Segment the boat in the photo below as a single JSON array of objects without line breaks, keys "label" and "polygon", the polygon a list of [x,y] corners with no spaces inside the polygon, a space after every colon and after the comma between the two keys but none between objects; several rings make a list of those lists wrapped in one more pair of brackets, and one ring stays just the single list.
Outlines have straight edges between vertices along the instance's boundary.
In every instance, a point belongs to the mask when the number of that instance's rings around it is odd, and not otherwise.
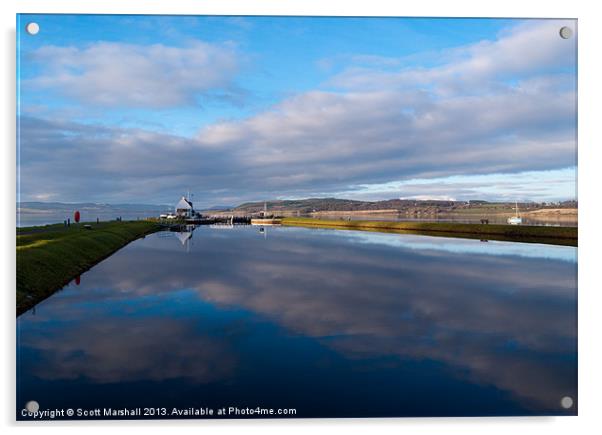
[{"label": "boat", "polygon": [[267,204],[268,203],[264,202],[264,211],[260,213],[259,217],[251,218],[251,225],[280,225],[282,222],[282,218],[267,214]]},{"label": "boat", "polygon": [[251,221],[251,225],[280,225],[282,222],[282,218],[279,218],[276,217],[272,218],[252,218]]},{"label": "boat", "polygon": [[519,215],[518,210],[518,206],[516,201],[515,204],[515,216],[511,217],[507,219],[507,223],[513,225],[517,225],[522,223],[522,219]]}]

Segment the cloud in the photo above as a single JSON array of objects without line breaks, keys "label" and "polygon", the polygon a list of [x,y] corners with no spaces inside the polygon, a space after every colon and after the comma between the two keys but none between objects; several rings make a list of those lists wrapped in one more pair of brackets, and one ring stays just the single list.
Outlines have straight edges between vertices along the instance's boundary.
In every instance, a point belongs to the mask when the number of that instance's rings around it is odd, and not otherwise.
[{"label": "cloud", "polygon": [[178,136],[147,131],[140,129],[125,129],[116,127],[53,121],[21,117],[20,190],[22,198],[33,197],[41,192],[50,193],[59,193],[62,201],[95,200],[142,202],[149,201],[170,203],[170,199],[185,192],[188,187],[196,188],[203,179],[205,188],[216,189],[225,179],[222,173],[229,156],[215,151],[201,149],[195,141]]},{"label": "cloud", "polygon": [[[286,166],[286,172],[297,185],[339,180],[382,180],[411,177],[527,170],[568,166],[575,163],[574,120],[573,93],[525,91],[513,89],[499,95],[436,100],[419,92],[357,92],[341,94],[332,92],[314,91],[291,98],[271,110],[242,121],[215,124],[202,130],[197,138],[201,142],[226,151],[230,148],[243,149],[246,161],[253,165],[264,167],[268,174]],[[281,178],[273,178],[273,185],[287,184],[284,170]]]},{"label": "cloud", "polygon": [[[112,318],[110,322],[98,323],[81,323],[77,329],[64,330],[62,340],[49,340],[42,335],[27,336],[22,345],[50,357],[43,361],[35,360],[29,370],[38,378],[48,380],[67,379],[72,380],[84,378],[94,383],[110,383],[144,381],[163,381],[173,379],[185,379],[199,383],[208,383],[228,376],[236,368],[236,360],[233,356],[234,350],[212,337],[199,334],[194,325],[174,322],[164,318],[152,318],[143,324],[134,325],[122,318]],[[166,343],[173,341],[173,337],[179,337],[178,341],[184,345],[166,347]]]},{"label": "cloud", "polygon": [[[438,65],[407,68],[402,63],[360,55],[351,58],[361,63],[332,78],[331,84],[289,97],[267,109],[241,119],[213,123],[200,129],[194,137],[101,125],[53,122],[24,117],[21,123],[21,190],[25,198],[44,193],[61,193],[66,200],[76,201],[95,197],[103,201],[171,201],[190,188],[205,205],[228,204],[271,197],[296,197],[326,195],[342,192],[361,194],[361,186],[468,175],[525,173],[576,167],[575,75],[569,71],[575,60],[575,40],[562,40],[556,30],[564,21],[527,21],[502,33],[496,41],[484,41],[444,52]],[[186,49],[160,46],[145,47],[102,43],[83,49],[68,47],[45,47],[36,53],[45,56],[53,66],[49,73],[34,79],[39,85],[53,86],[92,104],[147,104],[156,107],[190,101],[196,93],[213,93],[216,86],[225,86],[238,65],[232,51],[221,51],[212,45],[196,42]],[[455,192],[447,187],[422,187],[408,196],[452,197],[463,200],[463,193],[475,191],[465,185]],[[483,198],[505,197],[506,193],[495,189],[504,183],[490,182],[478,190]],[[527,199],[548,199],[533,184]],[[125,60],[114,67],[116,58]]]},{"label": "cloud", "polygon": [[[437,53],[434,66],[428,67],[412,66],[396,69],[374,69],[360,63],[358,67],[350,67],[330,80],[333,85],[348,89],[370,89],[397,88],[407,86],[421,86],[442,95],[477,92],[485,90],[503,90],[503,80],[508,79],[516,80],[535,75],[541,75],[542,71],[576,70],[576,46],[575,39],[565,40],[559,37],[559,29],[563,26],[575,27],[575,22],[571,20],[527,20],[517,25],[504,29],[495,40],[485,40],[472,44],[450,49]],[[397,62],[403,62],[403,58],[390,58],[388,64],[393,65]],[[369,59],[370,55],[357,58]],[[385,59],[380,59],[381,64],[385,64]],[[412,60],[416,56],[410,56],[407,60]]]},{"label": "cloud", "polygon": [[[575,77],[565,69],[575,64],[575,45],[558,37],[559,21],[526,22],[503,33],[498,40],[481,42],[446,53],[444,64],[429,68],[381,69],[396,63],[364,56],[355,56],[363,64],[368,58],[375,67],[350,68],[330,81],[338,89],[310,91],[285,100],[267,111],[243,120],[215,124],[202,129],[197,137],[200,142],[222,149],[242,149],[247,162],[263,168],[267,183],[285,188],[290,184],[299,187],[328,184],[332,187],[359,180],[386,181],[420,177],[439,177],[463,174],[480,174],[554,169],[576,165],[575,118]],[[287,174],[270,175],[285,166]]]},{"label": "cloud", "polygon": [[195,104],[197,96],[221,93],[229,94],[233,92],[232,80],[240,67],[240,59],[232,44],[214,44],[193,40],[183,47],[166,46],[161,44],[147,45],[107,42],[98,42],[83,48],[71,46],[43,46],[32,52],[27,59],[41,66],[42,74],[30,80],[25,85],[41,89],[49,89],[85,105],[109,107],[161,108]]},{"label": "cloud", "polygon": [[398,196],[404,199],[432,199],[449,200],[479,198],[513,201],[517,200],[526,201],[535,198],[546,201],[555,201],[568,198],[576,198],[576,181],[577,175],[574,167],[546,171],[529,171],[517,173],[496,173],[484,175],[468,175],[423,179],[414,179],[376,184],[353,186],[350,190],[337,192],[336,196],[347,197],[351,195],[358,199],[367,198],[389,199]]}]

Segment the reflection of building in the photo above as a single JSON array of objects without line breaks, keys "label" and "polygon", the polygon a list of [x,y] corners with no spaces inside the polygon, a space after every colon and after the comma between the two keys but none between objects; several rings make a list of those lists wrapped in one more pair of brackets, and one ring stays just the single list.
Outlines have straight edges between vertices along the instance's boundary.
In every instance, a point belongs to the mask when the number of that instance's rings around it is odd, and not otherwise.
[{"label": "reflection of building", "polygon": [[187,198],[183,196],[180,200],[176,206],[176,216],[185,218],[189,218],[193,217],[194,211],[192,202],[187,199]]},{"label": "reflection of building", "polygon": [[180,242],[186,249],[186,252],[189,252],[190,248],[190,244],[192,241],[193,232],[196,226],[192,225],[186,225],[185,231],[178,231],[174,233],[176,237]]},{"label": "reflection of building", "polygon": [[181,231],[183,232],[176,232],[175,234],[183,246],[185,246],[188,241],[192,236],[192,232],[187,232]]}]

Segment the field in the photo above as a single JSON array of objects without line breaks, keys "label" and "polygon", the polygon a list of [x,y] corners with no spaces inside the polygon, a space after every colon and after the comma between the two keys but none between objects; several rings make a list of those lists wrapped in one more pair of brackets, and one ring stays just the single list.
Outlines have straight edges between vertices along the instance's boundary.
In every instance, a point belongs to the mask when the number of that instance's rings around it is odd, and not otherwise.
[{"label": "field", "polygon": [[452,223],[424,222],[398,222],[347,220],[330,220],[306,218],[284,218],[282,223],[286,225],[374,231],[412,233],[439,236],[456,237],[534,243],[541,243],[572,246],[577,246],[577,228],[565,227],[524,226]]},{"label": "field", "polygon": [[74,224],[69,227],[60,224],[37,227],[17,228],[17,294],[17,313],[19,314],[29,309],[99,262],[130,242],[155,231],[160,227],[156,223],[143,221],[89,223],[91,229],[85,229],[83,224]]}]

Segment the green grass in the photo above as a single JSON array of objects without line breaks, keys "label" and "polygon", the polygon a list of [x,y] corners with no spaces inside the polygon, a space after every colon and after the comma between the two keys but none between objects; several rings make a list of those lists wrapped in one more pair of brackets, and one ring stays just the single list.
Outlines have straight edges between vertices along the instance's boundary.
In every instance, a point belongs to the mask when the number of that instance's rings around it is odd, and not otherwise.
[{"label": "green grass", "polygon": [[66,228],[61,224],[17,229],[17,295],[17,315],[26,311],[61,288],[73,279],[133,240],[158,230],[159,226],[155,223],[144,221],[134,221],[130,222],[116,222],[90,223],[92,229],[83,229],[83,223]]},{"label": "green grass", "polygon": [[466,238],[549,244],[573,246],[577,246],[577,227],[555,227],[512,225],[502,225],[426,222],[405,222],[345,220],[329,220],[306,218],[283,218],[282,225],[330,228],[385,232],[421,234],[437,236]]}]

